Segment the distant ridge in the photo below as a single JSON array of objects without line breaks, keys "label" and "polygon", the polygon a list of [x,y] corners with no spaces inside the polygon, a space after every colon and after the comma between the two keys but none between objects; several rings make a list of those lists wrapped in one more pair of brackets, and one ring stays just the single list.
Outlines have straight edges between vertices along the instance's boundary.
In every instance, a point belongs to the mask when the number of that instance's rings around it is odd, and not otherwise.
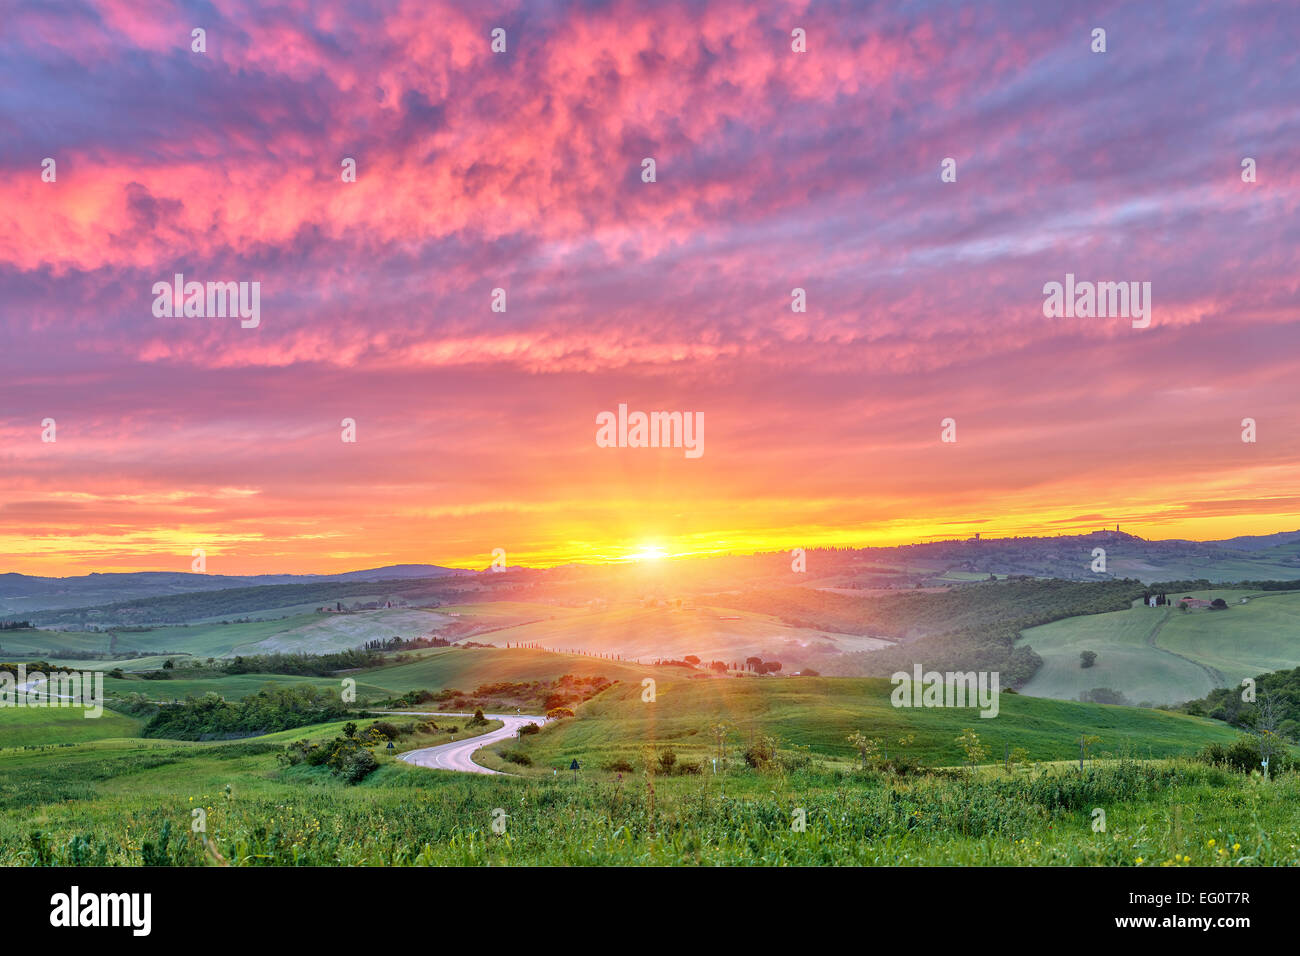
[{"label": "distant ridge", "polygon": [[1254,551],[1265,550],[1277,546],[1300,542],[1300,530],[1257,536],[1239,536],[1218,541],[1204,542],[1208,544],[1243,551]]},{"label": "distant ridge", "polygon": [[326,575],[266,574],[262,575],[229,575],[155,571],[91,573],[85,575],[62,577],[31,576],[13,572],[0,573],[0,614],[11,617],[26,610],[76,608],[136,599],[239,588],[295,584],[361,582],[434,578],[456,575],[476,575],[482,572],[418,564],[405,564]]}]

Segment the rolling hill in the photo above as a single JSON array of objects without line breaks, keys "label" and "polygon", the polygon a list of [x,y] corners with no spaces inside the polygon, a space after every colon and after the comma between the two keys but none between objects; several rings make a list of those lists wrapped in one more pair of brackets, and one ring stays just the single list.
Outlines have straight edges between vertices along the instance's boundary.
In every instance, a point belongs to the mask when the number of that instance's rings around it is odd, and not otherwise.
[{"label": "rolling hill", "polygon": [[[711,729],[719,723],[727,725],[729,739],[741,747],[756,734],[776,735],[784,746],[803,746],[820,755],[852,759],[853,749],[846,738],[856,731],[881,739],[890,753],[917,758],[927,765],[957,765],[964,759],[955,739],[967,728],[973,728],[990,751],[989,761],[999,762],[1005,749],[1025,748],[1033,761],[1069,760],[1078,756],[1080,734],[1100,736],[1095,752],[1116,755],[1126,752],[1141,758],[1191,754],[1209,742],[1231,742],[1239,733],[1220,722],[1144,709],[1066,702],[1003,693],[997,718],[983,719],[975,709],[893,707],[890,681],[866,678],[745,678],[739,679],[658,681],[655,702],[644,703],[640,685],[619,684],[578,708],[579,719],[559,721],[519,745],[545,773],[574,759],[595,768],[618,756],[636,763],[643,745],[670,746],[685,758],[708,760],[718,749]],[[899,746],[898,739],[912,733],[914,742]]]},{"label": "rolling hill", "polygon": [[[1207,591],[1184,592],[1206,601],[1220,596],[1230,605],[1223,611],[1195,610],[1185,613],[1170,607],[1151,608],[1138,604],[1126,610],[1070,618],[1024,631],[1019,644],[1031,646],[1043,659],[1042,667],[1021,690],[1026,695],[1076,700],[1080,693],[1101,687],[1117,690],[1134,703],[1170,704],[1204,696],[1212,687],[1237,686],[1242,678],[1300,665],[1300,592]],[[1091,649],[1098,655],[1094,667],[1080,667],[1080,652]]]}]

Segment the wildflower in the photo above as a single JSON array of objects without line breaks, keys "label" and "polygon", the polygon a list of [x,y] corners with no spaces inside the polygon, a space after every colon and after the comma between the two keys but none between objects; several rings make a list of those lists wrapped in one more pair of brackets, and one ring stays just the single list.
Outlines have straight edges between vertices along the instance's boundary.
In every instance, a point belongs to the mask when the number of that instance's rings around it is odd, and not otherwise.
[{"label": "wildflower", "polygon": [[1207,846],[1211,847],[1215,846],[1216,842],[1217,841],[1213,838],[1212,838],[1207,841]]}]

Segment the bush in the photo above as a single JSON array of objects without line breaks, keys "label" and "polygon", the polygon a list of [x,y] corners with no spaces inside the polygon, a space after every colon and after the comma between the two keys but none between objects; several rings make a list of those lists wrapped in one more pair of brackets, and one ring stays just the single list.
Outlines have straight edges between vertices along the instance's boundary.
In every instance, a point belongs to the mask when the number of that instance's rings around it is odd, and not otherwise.
[{"label": "bush", "polygon": [[[1244,734],[1230,745],[1226,746],[1216,743],[1208,745],[1195,755],[1195,759],[1204,763],[1243,773],[1255,771],[1262,772],[1260,747],[1257,738]],[[1284,754],[1276,753],[1270,759],[1270,774],[1280,773],[1295,768],[1295,762]]]},{"label": "bush", "polygon": [[144,866],[172,866],[172,861],[168,846],[171,834],[171,823],[170,819],[164,819],[157,843],[147,840],[143,841],[141,849],[142,855],[142,862]]},{"label": "bush", "polygon": [[378,768],[378,760],[369,749],[361,748],[350,754],[343,762],[342,775],[348,783],[353,784],[361,782],[365,777]]},{"label": "bush", "polygon": [[1130,701],[1120,692],[1111,688],[1099,687],[1083,692],[1079,696],[1080,701],[1101,704],[1124,705],[1130,705]]},{"label": "bush", "polygon": [[547,711],[546,716],[548,719],[555,720],[565,718],[571,718],[575,716],[574,710],[566,707],[556,707]]},{"label": "bush", "polygon": [[744,759],[751,768],[762,769],[769,767],[776,758],[777,750],[777,743],[776,738],[760,734],[744,753]]},{"label": "bush", "polygon": [[878,769],[883,773],[901,777],[912,776],[926,772],[921,763],[918,759],[911,757],[896,756],[879,762]]},{"label": "bush", "polygon": [[535,723],[531,722],[520,727],[518,732],[519,732],[520,737],[539,733],[541,728]]},{"label": "bush", "polygon": [[505,750],[500,752],[500,756],[505,760],[521,766],[531,766],[533,762],[529,756],[521,751],[513,750]]},{"label": "bush", "polygon": [[812,765],[812,756],[809,746],[793,746],[789,751],[780,751],[777,756],[777,760],[781,768],[787,772],[805,769]]},{"label": "bush", "polygon": [[612,760],[603,765],[603,769],[608,772],[630,773],[635,769],[631,762],[624,758],[620,757]]}]

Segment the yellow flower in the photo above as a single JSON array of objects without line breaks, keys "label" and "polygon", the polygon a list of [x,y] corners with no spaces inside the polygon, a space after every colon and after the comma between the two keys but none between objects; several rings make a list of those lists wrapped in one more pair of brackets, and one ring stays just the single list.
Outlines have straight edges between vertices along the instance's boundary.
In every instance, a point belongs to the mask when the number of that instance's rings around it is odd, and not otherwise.
[{"label": "yellow flower", "polygon": [[1208,840],[1207,845],[1208,846],[1213,847],[1216,843],[1216,839],[1212,838]]},{"label": "yellow flower", "polygon": [[1144,858],[1142,857],[1137,857],[1135,861],[1135,865],[1140,865],[1144,863]]},{"label": "yellow flower", "polygon": [[1233,848],[1234,852],[1239,850],[1240,848],[1240,844],[1238,843],[1234,843]]}]

